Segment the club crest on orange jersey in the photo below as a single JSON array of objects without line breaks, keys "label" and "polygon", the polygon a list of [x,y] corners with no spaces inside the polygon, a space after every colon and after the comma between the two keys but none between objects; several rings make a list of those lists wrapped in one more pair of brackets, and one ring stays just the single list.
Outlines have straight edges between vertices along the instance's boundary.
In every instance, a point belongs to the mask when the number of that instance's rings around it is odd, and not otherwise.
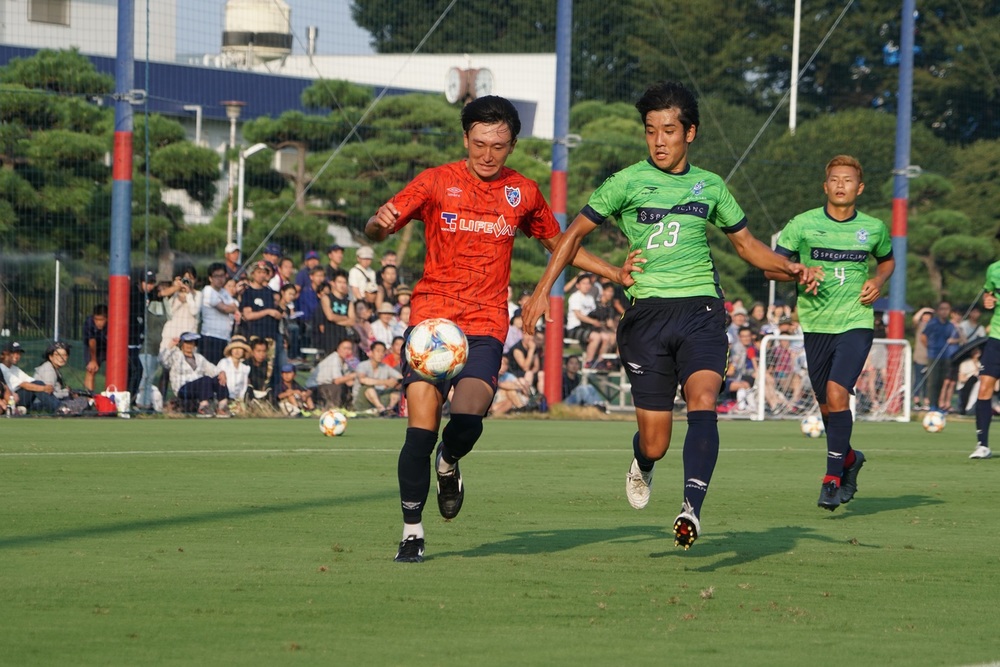
[{"label": "club crest on orange jersey", "polygon": [[521,201],[521,195],[520,188],[518,187],[505,186],[505,194],[507,202],[513,207],[517,207]]}]

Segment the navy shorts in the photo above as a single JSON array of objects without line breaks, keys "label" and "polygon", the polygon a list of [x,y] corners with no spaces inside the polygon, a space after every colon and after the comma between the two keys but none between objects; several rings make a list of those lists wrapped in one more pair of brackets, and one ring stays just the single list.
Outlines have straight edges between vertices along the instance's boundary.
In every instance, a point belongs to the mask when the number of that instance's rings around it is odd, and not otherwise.
[{"label": "navy shorts", "polygon": [[872,345],[874,334],[873,329],[854,329],[838,334],[804,333],[804,344],[808,366],[808,374],[818,403],[822,405],[827,403],[826,387],[828,382],[832,381],[846,388],[852,396],[855,386],[863,369]]},{"label": "navy shorts", "polygon": [[[447,398],[451,389],[461,380],[468,377],[477,378],[489,384],[493,391],[497,391],[499,370],[503,354],[503,343],[490,336],[468,336],[469,350],[468,359],[465,365],[458,375],[451,379],[442,381],[435,384],[443,397]],[[429,382],[411,369],[404,353],[401,364],[401,372],[403,376],[403,388],[414,382]],[[412,326],[405,331],[405,338],[408,339]]]},{"label": "navy shorts", "polygon": [[984,345],[980,360],[980,375],[996,378],[1000,378],[1000,339],[988,338]]},{"label": "navy shorts", "polygon": [[634,405],[642,409],[663,411],[672,410],[678,385],[683,386],[691,375],[699,371],[708,370],[718,373],[721,381],[725,376],[729,347],[726,331],[726,317],[723,299],[713,297],[690,297],[686,298],[653,298],[637,300],[624,314],[618,328],[617,337],[621,360],[630,381]]}]

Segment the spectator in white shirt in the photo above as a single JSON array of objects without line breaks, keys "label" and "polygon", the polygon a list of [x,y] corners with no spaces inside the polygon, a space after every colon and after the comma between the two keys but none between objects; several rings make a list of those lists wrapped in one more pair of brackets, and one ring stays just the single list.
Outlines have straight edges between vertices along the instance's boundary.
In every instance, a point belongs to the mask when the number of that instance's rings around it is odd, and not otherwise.
[{"label": "spectator in white shirt", "polygon": [[320,361],[315,370],[316,393],[321,406],[332,407],[346,407],[350,404],[351,390],[357,378],[356,372],[352,371],[348,363],[354,352],[354,343],[348,339],[344,339],[339,342],[335,351]]},{"label": "spectator in white shirt", "polygon": [[55,386],[37,380],[18,367],[23,354],[23,347],[17,342],[11,341],[4,348],[0,357],[0,371],[5,382],[14,396],[21,413],[34,410],[49,412],[54,411],[58,404],[58,400],[53,395]]},{"label": "spectator in white shirt", "polygon": [[391,304],[387,303],[382,303],[378,308],[377,312],[378,316],[376,320],[371,323],[371,331],[374,338],[373,342],[381,342],[387,348],[391,344],[392,340],[398,332],[396,325],[397,320],[395,310]]},{"label": "spectator in white shirt", "polygon": [[168,369],[171,387],[177,396],[183,403],[186,410],[197,404],[198,417],[212,417],[210,402],[213,398],[217,401],[216,417],[229,417],[227,379],[224,372],[195,351],[196,345],[202,336],[194,332],[185,332],[178,338],[166,340],[167,348],[161,352],[160,359],[164,367]]},{"label": "spectator in white shirt", "polygon": [[227,276],[225,265],[221,263],[212,263],[208,269],[209,284],[203,289],[201,303],[201,328],[202,338],[199,345],[200,352],[210,363],[218,364],[224,355],[235,321],[235,314],[239,309],[239,303],[226,288]]},{"label": "spectator in white shirt", "polygon": [[245,337],[241,335],[234,335],[224,349],[223,357],[218,364],[218,369],[225,374],[227,387],[230,400],[236,400],[241,401],[245,399],[249,388],[249,378],[250,368],[246,361],[251,353],[251,349]]}]

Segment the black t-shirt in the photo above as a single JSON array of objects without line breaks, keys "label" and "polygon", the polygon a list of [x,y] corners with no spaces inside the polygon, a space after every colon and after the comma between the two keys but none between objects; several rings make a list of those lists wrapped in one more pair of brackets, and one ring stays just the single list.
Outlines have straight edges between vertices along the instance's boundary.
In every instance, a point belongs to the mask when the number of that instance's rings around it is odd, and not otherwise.
[{"label": "black t-shirt", "polygon": [[[269,287],[265,286],[260,288],[248,288],[243,292],[240,304],[241,310],[248,307],[255,312],[270,309],[276,309],[275,294]],[[279,334],[278,320],[268,315],[259,319],[242,321],[246,337],[270,338],[277,341]]]}]

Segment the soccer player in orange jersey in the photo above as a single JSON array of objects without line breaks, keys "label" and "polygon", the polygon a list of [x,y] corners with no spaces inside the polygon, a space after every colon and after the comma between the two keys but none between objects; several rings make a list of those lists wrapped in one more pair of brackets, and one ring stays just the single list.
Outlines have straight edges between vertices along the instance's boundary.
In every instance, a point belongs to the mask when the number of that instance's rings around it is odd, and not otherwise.
[{"label": "soccer player in orange jersey", "polygon": [[[385,204],[367,222],[365,234],[378,243],[414,219],[424,222],[426,246],[423,277],[413,289],[410,327],[430,318],[443,317],[455,322],[469,338],[469,361],[454,379],[434,384],[415,374],[403,360],[403,381],[408,410],[408,427],[397,465],[404,527],[396,562],[423,562],[424,545],[423,510],[430,488],[430,458],[437,440],[444,401],[453,387],[449,421],[443,430],[435,462],[439,511],[448,520],[459,514],[464,498],[464,487],[457,461],[470,452],[483,431],[483,421],[497,388],[497,377],[508,327],[507,290],[516,231],[538,239],[551,252],[561,237],[560,227],[535,182],[504,165],[515,147],[521,124],[516,109],[507,99],[489,95],[466,104],[461,115],[467,158],[424,171]],[[628,286],[637,261],[633,253],[621,268],[613,266],[581,249],[572,259],[575,266]]]}]

